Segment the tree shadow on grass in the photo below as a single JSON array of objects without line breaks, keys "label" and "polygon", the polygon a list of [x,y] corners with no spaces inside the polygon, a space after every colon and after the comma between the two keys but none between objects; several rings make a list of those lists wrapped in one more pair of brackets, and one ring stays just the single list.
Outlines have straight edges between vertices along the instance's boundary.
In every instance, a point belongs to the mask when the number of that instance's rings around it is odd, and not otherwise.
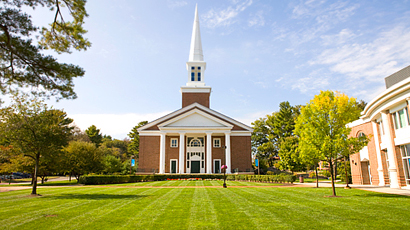
[{"label": "tree shadow on grass", "polygon": [[45,196],[42,198],[59,199],[76,199],[95,200],[101,200],[120,199],[140,199],[145,197],[149,197],[149,195],[132,195],[112,194],[72,194],[66,193],[68,194],[64,194],[53,196]]},{"label": "tree shadow on grass", "polygon": [[362,197],[375,197],[392,198],[402,198],[409,199],[410,197],[410,196],[394,194],[381,193],[377,192],[369,192],[371,193],[361,194],[356,194],[351,196]]}]

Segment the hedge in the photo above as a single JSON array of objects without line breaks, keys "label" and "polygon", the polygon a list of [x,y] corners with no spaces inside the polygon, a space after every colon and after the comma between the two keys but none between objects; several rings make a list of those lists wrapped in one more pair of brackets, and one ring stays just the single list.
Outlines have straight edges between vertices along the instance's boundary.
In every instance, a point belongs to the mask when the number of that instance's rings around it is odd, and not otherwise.
[{"label": "hedge", "polygon": [[231,174],[227,176],[227,180],[240,181],[258,182],[277,183],[292,183],[296,181],[296,176],[283,173],[282,173],[278,175],[233,175]]},{"label": "hedge", "polygon": [[[106,184],[131,183],[135,182],[154,181],[161,181],[169,179],[187,179],[191,178],[210,179],[223,179],[223,174],[161,174],[157,174],[155,175],[88,175],[80,177],[79,183],[87,185]],[[239,175],[229,174],[227,176],[227,180],[236,181],[264,182],[273,183],[292,183],[296,180],[296,176],[294,175],[281,174],[277,175]]]}]

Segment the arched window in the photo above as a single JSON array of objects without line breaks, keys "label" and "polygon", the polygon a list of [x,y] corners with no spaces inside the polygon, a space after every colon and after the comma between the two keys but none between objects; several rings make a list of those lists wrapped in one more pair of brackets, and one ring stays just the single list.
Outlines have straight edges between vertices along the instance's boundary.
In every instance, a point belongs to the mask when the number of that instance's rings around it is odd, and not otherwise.
[{"label": "arched window", "polygon": [[363,132],[359,132],[358,137],[361,137],[366,136]]},{"label": "arched window", "polygon": [[200,140],[196,139],[195,139],[191,140],[191,141],[189,145],[191,147],[201,147],[201,143]]},{"label": "arched window", "polygon": [[193,72],[191,72],[191,81],[195,81],[195,73]]},{"label": "arched window", "polygon": [[198,81],[201,81],[201,74],[202,73],[198,72]]}]

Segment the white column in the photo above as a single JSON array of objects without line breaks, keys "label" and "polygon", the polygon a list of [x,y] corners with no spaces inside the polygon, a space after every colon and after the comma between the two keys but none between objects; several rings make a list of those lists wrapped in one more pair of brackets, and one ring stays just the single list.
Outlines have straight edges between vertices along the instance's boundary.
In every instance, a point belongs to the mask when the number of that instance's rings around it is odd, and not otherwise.
[{"label": "white column", "polygon": [[206,138],[206,172],[207,174],[211,174],[212,172],[212,132],[206,132],[207,137]]},{"label": "white column", "polygon": [[378,171],[379,182],[379,186],[385,186],[384,176],[383,171],[382,161],[381,154],[379,136],[378,129],[378,125],[376,121],[372,121],[372,125],[374,136],[376,152],[378,165],[377,171]]},{"label": "white column", "polygon": [[232,172],[231,163],[231,148],[230,137],[230,133],[225,133],[225,147],[226,145],[225,163],[228,168],[227,167],[227,172],[228,174]]},{"label": "white column", "polygon": [[161,133],[160,136],[160,159],[159,172],[160,174],[164,174],[165,172],[165,145],[166,135],[165,133]]},{"label": "white column", "polygon": [[398,181],[397,173],[397,169],[395,160],[394,151],[395,146],[394,146],[392,130],[391,123],[388,118],[388,111],[384,111],[381,113],[382,117],[382,121],[386,137],[385,139],[387,142],[386,144],[387,148],[387,152],[389,160],[389,168],[388,168],[390,180],[390,187],[393,188],[400,188]]},{"label": "white column", "polygon": [[184,173],[185,165],[185,133],[180,133],[179,144],[179,173],[182,174]]}]

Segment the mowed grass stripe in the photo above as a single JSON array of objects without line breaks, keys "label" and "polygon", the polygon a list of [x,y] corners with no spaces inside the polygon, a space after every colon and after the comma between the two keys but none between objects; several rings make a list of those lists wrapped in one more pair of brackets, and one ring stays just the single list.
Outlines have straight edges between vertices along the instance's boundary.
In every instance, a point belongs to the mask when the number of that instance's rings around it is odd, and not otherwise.
[{"label": "mowed grass stripe", "polygon": [[[242,197],[237,198],[247,200],[255,207],[259,208],[258,212],[267,213],[265,214],[271,218],[267,219],[272,221],[270,224],[276,228],[292,229],[291,228],[299,229],[305,226],[312,226],[316,225],[316,219],[311,217],[315,216],[314,215],[315,209],[311,209],[310,205],[297,199],[283,199],[283,197],[278,197],[277,192],[282,188],[270,188],[269,187],[270,191],[275,191],[275,194],[271,194],[263,192],[262,188],[242,188],[238,190],[238,194]],[[319,226],[322,230],[331,227],[320,223]],[[329,218],[329,215],[325,212],[321,212],[324,219]],[[297,208],[293,208],[295,202],[298,202]]]},{"label": "mowed grass stripe", "polygon": [[168,189],[165,188],[158,190],[162,193],[158,196],[154,195],[151,199],[147,199],[141,204],[140,205],[141,208],[135,212],[135,209],[136,208],[128,207],[129,208],[123,210],[123,212],[128,213],[132,213],[132,216],[127,219],[119,228],[123,229],[127,229],[131,228],[130,225],[132,226],[137,225],[141,225],[142,222],[143,224],[143,220],[150,220],[152,219],[147,219],[150,214],[150,210],[155,210],[161,207],[162,205],[163,207],[162,202],[167,201],[169,201],[170,197],[174,196],[179,191],[183,191],[180,189]]},{"label": "mowed grass stripe", "polygon": [[[250,194],[243,191],[248,189],[246,188],[236,188],[232,189],[227,190],[229,196],[232,200],[240,202],[242,206],[247,206],[251,217],[256,223],[259,229],[261,229],[273,226],[276,228],[287,229],[291,229],[291,225],[287,224],[289,223],[283,219],[283,216],[280,217],[270,210],[269,206],[262,206],[259,204],[266,204],[270,200],[263,200],[255,199],[255,193],[251,192]],[[253,191],[255,191],[259,188],[249,188]]]},{"label": "mowed grass stripe", "polygon": [[151,221],[142,221],[142,219],[132,226],[138,228],[136,229],[141,229],[156,228],[155,224],[160,222],[156,220],[162,215],[172,208],[172,207],[168,208],[173,201],[178,198],[184,189],[169,189],[171,190],[167,195],[167,199],[162,201],[161,205],[155,207],[151,206],[148,210],[151,210],[143,215]]},{"label": "mowed grass stripe", "polygon": [[[120,196],[119,198],[113,198],[107,200],[107,204],[91,210],[78,216],[75,216],[65,221],[60,223],[60,226],[56,226],[52,229],[57,229],[61,226],[66,226],[65,229],[78,229],[79,227],[83,228],[91,224],[96,224],[95,222],[100,219],[113,212],[140,199],[147,193],[152,193],[152,190],[157,190],[154,188],[143,188],[139,189],[133,188],[127,188],[120,192],[115,194]],[[131,194],[133,196],[127,196]],[[122,199],[121,196],[124,196]]]},{"label": "mowed grass stripe", "polygon": [[201,229],[206,228],[219,229],[219,224],[216,211],[213,202],[209,202],[210,198],[208,192],[210,188],[195,188],[195,193],[194,191],[191,206],[189,212],[190,216],[188,229]]},{"label": "mowed grass stripe", "polygon": [[[10,212],[16,212],[21,209],[22,209],[22,207],[26,210],[31,209],[29,208],[38,205],[36,198],[31,198],[28,200],[26,199],[29,193],[26,193],[26,195],[17,199],[11,199],[7,201],[0,201],[0,207],[2,207],[2,209],[0,209],[0,215],[1,217],[1,213]],[[43,194],[47,196],[51,195],[54,195],[63,193],[67,190],[60,188],[56,188],[51,191],[47,189],[47,194]],[[89,190],[94,190],[91,188],[83,188],[76,190],[83,192]],[[46,200],[42,202],[55,202],[52,200]]]},{"label": "mowed grass stripe", "polygon": [[[119,188],[114,192],[109,193],[111,194],[99,193],[101,194],[95,194],[96,198],[92,198],[86,194],[83,199],[87,201],[92,201],[86,208],[83,213],[82,209],[72,210],[64,213],[64,221],[60,221],[58,225],[54,225],[52,229],[57,229],[62,227],[66,228],[70,228],[73,224],[73,222],[78,222],[83,223],[85,218],[88,218],[88,215],[93,213],[99,210],[104,210],[108,208],[112,205],[114,200],[121,201],[121,196],[131,192],[132,188],[129,189]],[[66,222],[71,224],[69,226],[65,226]],[[61,213],[54,213],[58,215]],[[101,199],[98,198],[101,197]]]},{"label": "mowed grass stripe", "polygon": [[[41,207],[44,207],[44,211],[46,209],[52,209],[58,207],[63,206],[67,203],[61,201],[57,202],[56,201],[52,199],[48,199],[50,195],[46,194],[44,196],[36,197],[30,197],[27,193],[24,198],[19,198],[23,201],[31,200],[29,201],[34,202],[35,202],[35,205],[30,206],[20,205],[18,209],[17,210],[19,211],[10,212],[10,211],[6,209],[7,213],[3,213],[8,215],[7,222],[7,224],[14,224],[14,220],[16,222],[20,222],[20,218],[23,218],[29,215],[35,214],[42,211]],[[1,214],[0,217],[0,221],[2,217],[2,215]],[[97,191],[90,189],[93,191],[97,192]]]},{"label": "mowed grass stripe", "polygon": [[[336,198],[324,197],[332,192],[330,188],[308,188],[304,189],[300,188],[293,188],[293,194],[304,194],[304,200],[314,203],[319,203],[316,205],[311,205],[316,209],[320,208],[324,211],[331,212],[334,216],[341,217],[340,221],[347,222],[346,226],[354,227],[358,225],[364,227],[373,228],[385,224],[394,227],[403,228],[403,224],[398,224],[403,219],[408,219],[409,217],[407,207],[402,205],[403,204],[400,200],[409,203],[409,197],[378,193],[366,191],[337,189],[337,194],[342,197]],[[380,203],[382,197],[387,197],[399,202],[390,202],[386,207],[386,203]],[[374,221],[366,223],[362,221],[367,218],[374,220]],[[343,216],[342,213],[350,213],[349,217]],[[389,216],[388,219],[379,218],[382,216]],[[379,210],[376,212],[370,212],[367,210]],[[398,213],[395,215],[390,215],[393,211]],[[410,222],[406,222],[405,226],[410,226]],[[313,196],[312,197],[312,192],[317,195]],[[333,224],[331,220],[329,224]]]},{"label": "mowed grass stripe", "polygon": [[214,204],[215,209],[219,211],[217,212],[219,222],[222,228],[226,228],[229,229],[229,226],[235,226],[239,229],[258,229],[262,227],[258,223],[258,222],[255,218],[257,214],[251,212],[249,204],[247,204],[240,200],[233,199],[229,191],[230,189],[224,188],[214,188],[211,193],[209,193],[211,200]]},{"label": "mowed grass stripe", "polygon": [[[56,200],[55,203],[59,203],[61,204],[57,205],[50,207],[42,202],[39,202],[39,206],[45,208],[41,208],[37,207],[34,211],[29,212],[19,215],[7,219],[7,223],[2,226],[7,227],[15,228],[19,226],[32,221],[48,215],[52,215],[55,213],[59,212],[64,211],[82,206],[92,202],[94,200],[92,200],[85,202],[81,200],[77,200],[72,202],[71,203],[69,199],[66,203],[61,203],[61,200]],[[40,199],[42,198],[38,198],[36,199]],[[94,192],[97,193],[98,191]]]}]

